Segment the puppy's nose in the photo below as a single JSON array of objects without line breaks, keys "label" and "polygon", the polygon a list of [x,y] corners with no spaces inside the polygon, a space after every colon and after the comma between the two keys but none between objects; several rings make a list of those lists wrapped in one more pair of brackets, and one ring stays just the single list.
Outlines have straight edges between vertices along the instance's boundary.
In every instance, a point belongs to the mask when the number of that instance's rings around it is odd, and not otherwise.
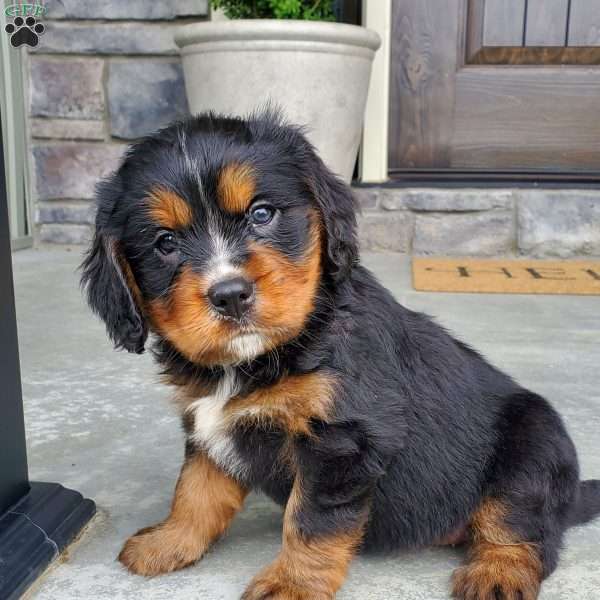
[{"label": "puppy's nose", "polygon": [[254,288],[253,284],[242,277],[238,277],[221,281],[214,284],[209,288],[208,293],[209,300],[217,311],[221,314],[225,316],[240,320],[245,313],[249,310],[253,303],[254,299]]}]

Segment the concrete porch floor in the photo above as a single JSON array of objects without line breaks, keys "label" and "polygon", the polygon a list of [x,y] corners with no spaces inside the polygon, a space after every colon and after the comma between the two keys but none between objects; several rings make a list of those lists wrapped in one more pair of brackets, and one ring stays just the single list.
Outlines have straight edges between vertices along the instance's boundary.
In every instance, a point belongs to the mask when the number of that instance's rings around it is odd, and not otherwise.
[{"label": "concrete porch floor", "polygon": [[[157,372],[148,354],[137,356],[113,351],[101,323],[94,318],[81,299],[75,269],[80,259],[79,252],[26,250],[14,254],[14,263],[22,372],[31,479],[57,481],[97,501],[98,515],[80,540],[63,559],[54,564],[28,595],[49,600],[108,598],[237,600],[250,578],[274,557],[280,544],[281,510],[262,497],[252,497],[227,534],[199,564],[178,573],[149,580],[127,574],[115,560],[123,540],[138,529],[165,517],[182,458],[183,437],[167,388],[157,383]],[[409,260],[392,255],[366,255],[364,261],[407,307],[425,311],[529,387],[549,398],[562,414],[578,448],[583,478],[600,478],[600,298],[430,294],[414,292],[409,281]],[[448,600],[450,574],[463,558],[463,550],[446,548],[406,553],[386,558],[359,557],[353,564],[350,577],[337,597],[341,600]],[[593,524],[569,531],[559,570],[543,585],[542,600],[597,600],[600,596],[600,519]]]}]

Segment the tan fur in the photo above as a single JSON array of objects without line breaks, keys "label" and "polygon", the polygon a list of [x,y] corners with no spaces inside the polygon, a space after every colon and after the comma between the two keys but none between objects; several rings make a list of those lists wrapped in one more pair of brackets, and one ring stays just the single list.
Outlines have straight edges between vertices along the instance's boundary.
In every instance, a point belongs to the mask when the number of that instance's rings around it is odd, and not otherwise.
[{"label": "tan fur", "polygon": [[205,278],[185,266],[179,275],[169,296],[151,301],[146,307],[152,325],[191,361],[203,364],[212,364],[227,363],[229,359],[224,353],[223,342],[231,336],[231,325],[215,317],[208,303],[206,295],[209,285]]},{"label": "tan fur", "polygon": [[334,381],[331,376],[318,372],[301,375],[285,376],[272,386],[260,388],[246,396],[232,399],[225,408],[229,418],[232,422],[242,419],[261,421],[270,421],[279,425],[290,434],[310,434],[309,420],[313,418],[325,420],[331,404],[334,387]]},{"label": "tan fur", "polygon": [[487,499],[471,518],[472,545],[470,549],[468,563],[453,574],[453,596],[462,600],[495,600],[497,590],[501,591],[507,600],[535,600],[538,596],[543,572],[541,560],[535,545],[521,541],[518,537],[504,522],[506,510],[500,501]]},{"label": "tan fur", "polygon": [[[290,340],[301,332],[313,306],[320,278],[320,228],[313,215],[310,244],[303,258],[297,262],[291,260],[273,248],[251,242],[251,254],[247,264],[242,267],[246,277],[256,285],[256,302],[252,317],[256,324],[256,331],[264,336],[264,352]],[[208,366],[233,364],[239,359],[227,350],[227,344],[237,333],[236,324],[217,318],[210,306],[207,297],[209,281],[185,265],[177,278],[169,295],[150,301],[146,306],[146,311],[154,328],[171,342],[183,354],[191,361]]]},{"label": "tan fur", "polygon": [[190,226],[193,222],[193,213],[191,207],[187,202],[174,192],[163,187],[157,186],[153,190],[149,197],[150,211],[151,217],[156,223],[165,228],[174,230],[183,229]]},{"label": "tan fur", "polygon": [[320,227],[313,216],[310,242],[303,258],[297,261],[292,260],[273,248],[255,243],[250,244],[251,255],[245,268],[248,277],[256,283],[256,318],[258,326],[269,334],[273,346],[290,340],[301,332],[309,315],[314,308],[314,302],[320,279],[321,269]]},{"label": "tan fur", "polygon": [[201,454],[197,454],[186,461],[182,468],[173,499],[170,515],[162,523],[141,530],[126,542],[119,556],[119,561],[132,572],[141,575],[152,576],[180,569],[197,561],[217,538],[221,536],[242,505],[247,492],[233,479],[218,469],[208,458]]},{"label": "tan fur", "polygon": [[237,214],[246,212],[254,197],[256,185],[256,181],[253,169],[249,164],[232,163],[224,167],[220,172],[217,187],[217,195],[219,204],[222,209],[233,214]]},{"label": "tan fur", "polygon": [[355,529],[320,538],[304,539],[298,529],[295,516],[302,500],[300,483],[297,478],[285,511],[282,549],[275,561],[254,578],[241,599],[244,600],[332,600],[346,577],[349,565],[354,556],[362,538],[364,523]]}]

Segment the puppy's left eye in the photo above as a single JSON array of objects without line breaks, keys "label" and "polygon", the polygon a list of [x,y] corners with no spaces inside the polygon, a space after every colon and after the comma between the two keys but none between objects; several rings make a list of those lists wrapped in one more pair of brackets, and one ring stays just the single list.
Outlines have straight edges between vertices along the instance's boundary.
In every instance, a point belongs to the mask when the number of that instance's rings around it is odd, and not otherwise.
[{"label": "puppy's left eye", "polygon": [[267,205],[260,205],[251,209],[249,216],[250,222],[255,225],[265,225],[269,223],[273,218],[275,214],[275,208],[271,206]]},{"label": "puppy's left eye", "polygon": [[169,232],[165,232],[158,237],[155,243],[155,248],[162,254],[166,256],[173,253],[178,249],[178,245],[177,240],[174,234]]}]

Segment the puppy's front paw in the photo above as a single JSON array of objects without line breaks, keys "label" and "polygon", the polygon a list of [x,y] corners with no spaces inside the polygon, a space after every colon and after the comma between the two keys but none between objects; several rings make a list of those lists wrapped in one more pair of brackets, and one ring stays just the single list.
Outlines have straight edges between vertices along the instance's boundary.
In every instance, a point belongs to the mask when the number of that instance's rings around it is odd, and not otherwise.
[{"label": "puppy's front paw", "polygon": [[335,593],[327,593],[309,588],[295,583],[288,578],[285,573],[274,567],[267,567],[264,571],[254,578],[242,596],[241,600],[334,600]]},{"label": "puppy's front paw", "polygon": [[141,530],[127,540],[117,558],[127,569],[133,573],[146,576],[153,576],[174,571],[189,566],[199,559],[203,550],[197,539],[188,531],[172,527],[167,524],[160,524],[153,527],[149,527]]}]

